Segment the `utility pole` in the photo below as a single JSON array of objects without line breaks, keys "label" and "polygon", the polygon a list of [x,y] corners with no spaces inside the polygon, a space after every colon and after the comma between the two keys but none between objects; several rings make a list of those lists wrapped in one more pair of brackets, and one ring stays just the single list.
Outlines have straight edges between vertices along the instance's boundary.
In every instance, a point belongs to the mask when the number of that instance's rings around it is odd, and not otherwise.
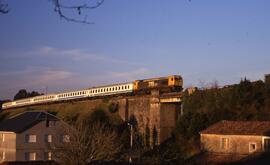
[{"label": "utility pole", "polygon": [[45,89],[45,93],[47,96],[48,87],[46,84]]},{"label": "utility pole", "polygon": [[[133,145],[133,125],[129,123],[128,122],[128,126],[130,126],[130,147],[132,151]],[[129,159],[129,163],[132,163],[132,158],[130,154]]]}]

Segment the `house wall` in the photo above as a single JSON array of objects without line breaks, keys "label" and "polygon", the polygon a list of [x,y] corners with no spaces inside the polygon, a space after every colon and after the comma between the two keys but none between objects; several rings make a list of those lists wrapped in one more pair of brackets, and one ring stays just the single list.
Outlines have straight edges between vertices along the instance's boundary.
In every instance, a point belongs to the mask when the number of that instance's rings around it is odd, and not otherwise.
[{"label": "house wall", "polygon": [[[0,131],[0,162],[3,161],[4,161],[2,156],[2,153],[5,152],[5,161],[14,161],[16,158],[16,134],[12,132],[2,132]],[[3,137],[4,135],[4,139],[3,141]]]},{"label": "house wall", "polygon": [[[263,143],[262,145],[263,138],[262,136],[258,136],[240,135],[217,135],[205,134],[201,134],[201,145],[202,149],[208,151],[208,152],[223,153],[227,153],[246,154],[250,154],[256,152],[263,152]],[[227,149],[223,149],[221,145],[222,138],[228,138],[228,147]],[[256,144],[256,151],[252,152],[250,152],[250,143]]]},{"label": "house wall", "polygon": [[[36,154],[36,160],[45,160],[45,152],[46,152],[50,151],[52,147],[57,145],[58,144],[62,141],[62,136],[61,132],[63,132],[63,125],[64,124],[59,121],[55,121],[55,126],[50,127],[46,127],[46,121],[42,121],[30,128],[23,132],[24,133],[17,134],[17,139],[16,146],[17,150],[16,159],[18,161],[25,161],[25,154],[28,152],[35,152]],[[36,143],[28,143],[26,140],[26,135],[36,135]],[[46,135],[51,133],[52,137],[52,143],[48,143],[46,140]]]}]

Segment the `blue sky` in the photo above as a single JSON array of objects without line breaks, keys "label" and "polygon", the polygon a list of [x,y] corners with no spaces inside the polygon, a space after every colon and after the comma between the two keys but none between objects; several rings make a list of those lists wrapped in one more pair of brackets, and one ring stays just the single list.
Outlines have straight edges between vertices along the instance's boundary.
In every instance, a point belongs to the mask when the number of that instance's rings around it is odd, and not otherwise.
[{"label": "blue sky", "polygon": [[138,79],[176,74],[183,75],[185,86],[206,84],[215,80],[221,85],[237,83],[245,76],[251,80],[262,79],[265,73],[270,73],[270,1],[266,0],[145,0],[106,0],[100,8],[90,11],[82,11],[88,16],[88,20],[96,23],[92,25],[78,24],[61,20],[53,10],[53,4],[47,0],[29,0],[25,1],[7,0],[11,9],[9,14],[0,16],[0,99],[12,98],[19,89],[36,90],[43,93],[48,85],[48,92],[57,92],[113,83],[130,81]]}]

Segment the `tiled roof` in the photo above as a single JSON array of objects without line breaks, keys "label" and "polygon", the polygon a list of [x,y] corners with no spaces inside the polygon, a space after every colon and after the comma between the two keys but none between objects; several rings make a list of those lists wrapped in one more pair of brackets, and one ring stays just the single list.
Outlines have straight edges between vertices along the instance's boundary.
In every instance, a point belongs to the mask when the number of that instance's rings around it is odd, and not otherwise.
[{"label": "tiled roof", "polygon": [[19,133],[25,131],[25,130],[30,128],[38,123],[47,119],[48,120],[58,120],[56,117],[48,113],[44,112],[34,111],[30,111],[32,112],[25,112],[14,117],[3,121],[3,122],[0,123],[0,131],[12,132]]},{"label": "tiled roof", "polygon": [[215,124],[200,132],[202,134],[212,134],[231,135],[263,135],[267,136],[270,135],[270,121],[228,121],[224,120]]}]

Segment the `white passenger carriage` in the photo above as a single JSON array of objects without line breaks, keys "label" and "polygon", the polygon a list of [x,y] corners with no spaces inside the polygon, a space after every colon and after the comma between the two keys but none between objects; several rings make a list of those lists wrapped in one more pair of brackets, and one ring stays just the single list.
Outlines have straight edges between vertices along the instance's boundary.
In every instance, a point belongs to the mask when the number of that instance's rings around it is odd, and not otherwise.
[{"label": "white passenger carriage", "polygon": [[6,109],[11,108],[37,104],[48,103],[59,101],[71,100],[74,99],[86,98],[102,96],[103,96],[126,93],[131,93],[133,90],[133,83],[125,83],[121,84],[117,84],[108,86],[96,87],[91,88],[82,90],[66,92],[62,93],[54,94],[43,95],[30,98],[22,99],[10,102],[5,103],[2,105],[2,109]]}]

